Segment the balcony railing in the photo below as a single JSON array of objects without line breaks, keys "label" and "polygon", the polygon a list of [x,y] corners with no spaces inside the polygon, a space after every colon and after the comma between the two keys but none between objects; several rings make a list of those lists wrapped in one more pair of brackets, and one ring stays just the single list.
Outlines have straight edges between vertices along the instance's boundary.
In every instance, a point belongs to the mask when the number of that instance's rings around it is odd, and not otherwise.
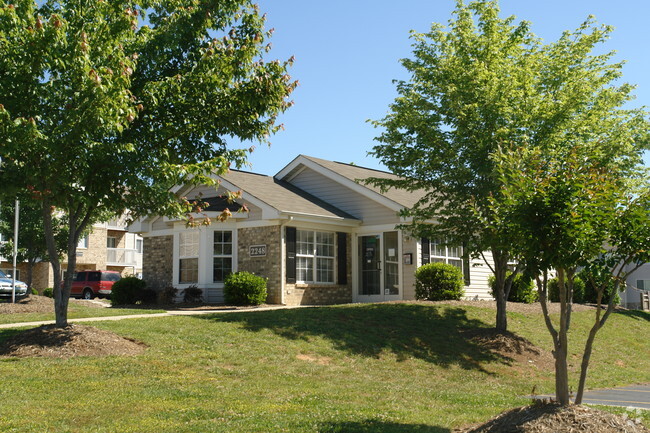
[{"label": "balcony railing", "polygon": [[112,248],[107,248],[107,265],[116,266],[137,266],[137,254],[138,254],[136,249]]},{"label": "balcony railing", "polygon": [[116,218],[109,220],[106,224],[107,228],[110,230],[119,230],[124,231],[127,229],[126,218],[124,217],[119,217],[121,218]]}]

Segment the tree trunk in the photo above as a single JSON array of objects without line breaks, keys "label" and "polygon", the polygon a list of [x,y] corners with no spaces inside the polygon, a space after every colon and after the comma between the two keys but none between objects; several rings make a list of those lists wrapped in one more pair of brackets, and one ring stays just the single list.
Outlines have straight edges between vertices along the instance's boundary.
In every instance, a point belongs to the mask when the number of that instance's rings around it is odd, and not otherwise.
[{"label": "tree trunk", "polygon": [[[596,315],[595,322],[590,331],[583,354],[581,365],[580,377],[575,402],[577,404],[581,404],[582,402],[588,369],[594,341],[597,333],[602,327],[613,310],[614,309],[615,295],[618,289],[617,286],[610,297],[607,309],[601,320],[600,315],[600,302],[598,302],[599,305],[596,311]],[[601,291],[604,292],[605,288],[603,284]],[[599,300],[603,297],[601,292],[599,296]]]},{"label": "tree trunk", "polygon": [[497,306],[496,319],[496,331],[499,333],[505,333],[507,330],[507,295],[506,291],[507,273],[507,256],[496,250],[492,251],[494,263],[495,289],[493,295],[495,298]]},{"label": "tree trunk", "polygon": [[[568,377],[567,352],[567,347],[562,345],[562,332],[560,332],[560,340],[556,346],[554,353],[555,359],[555,376],[556,398],[557,402],[565,406],[570,404],[569,386]],[[566,342],[566,335],[564,339]]]}]

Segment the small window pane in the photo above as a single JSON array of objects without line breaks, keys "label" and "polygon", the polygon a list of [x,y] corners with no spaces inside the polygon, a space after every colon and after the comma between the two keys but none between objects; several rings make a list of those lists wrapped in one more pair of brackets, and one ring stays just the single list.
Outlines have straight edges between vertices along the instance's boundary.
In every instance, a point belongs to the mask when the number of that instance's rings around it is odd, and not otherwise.
[{"label": "small window pane", "polygon": [[297,254],[308,255],[314,255],[314,233],[310,231],[298,230],[297,233],[297,239],[296,243],[297,249]]},{"label": "small window pane", "polygon": [[188,259],[180,259],[179,274],[179,283],[194,283],[198,282],[198,258],[190,258]]},{"label": "small window pane", "polygon": [[313,259],[304,257],[297,257],[297,265],[296,270],[297,276],[297,280],[303,282],[308,282],[313,281]]},{"label": "small window pane", "polygon": [[224,257],[215,257],[213,260],[213,282],[223,282],[228,275],[232,272],[232,258]]},{"label": "small window pane", "polygon": [[333,278],[334,272],[334,259],[328,258],[317,258],[317,282],[330,283],[334,282]]}]

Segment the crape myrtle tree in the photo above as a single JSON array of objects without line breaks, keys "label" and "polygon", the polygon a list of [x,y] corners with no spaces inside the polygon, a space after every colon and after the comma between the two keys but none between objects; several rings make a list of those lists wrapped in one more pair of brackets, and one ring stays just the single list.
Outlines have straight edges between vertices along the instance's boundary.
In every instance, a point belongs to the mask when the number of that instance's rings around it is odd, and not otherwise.
[{"label": "crape myrtle tree", "polygon": [[[613,310],[616,296],[611,295],[604,314],[601,305],[604,293],[611,286],[616,290],[625,289],[625,279],[642,263],[650,260],[650,200],[647,190],[641,195],[627,195],[630,181],[603,163],[600,143],[587,141],[557,149],[522,149],[496,153],[494,157],[503,176],[502,200],[493,200],[494,211],[518,236],[517,248],[518,256],[529,272],[535,275],[545,323],[554,343],[556,401],[565,405],[570,404],[568,366],[567,359],[569,343],[568,333],[571,321],[573,289],[573,282],[578,267],[584,268],[597,292],[597,305],[594,323],[589,333],[583,355],[578,389],[575,402],[581,403],[590,358],[596,333],[602,328]],[[548,276],[550,272],[557,272],[560,304],[559,320],[554,323],[548,311]],[[625,158],[620,158],[621,166],[627,165]]]},{"label": "crape myrtle tree", "polygon": [[[495,213],[494,201],[505,200],[501,189],[503,181],[491,156],[500,149],[506,150],[522,146],[552,148],[593,136],[602,139],[603,164],[607,167],[618,163],[616,158],[606,156],[634,153],[633,141],[625,139],[636,136],[643,122],[643,113],[619,109],[630,98],[631,86],[624,84],[617,87],[610,84],[620,77],[621,64],[609,62],[612,54],[592,55],[594,48],[606,39],[611,29],[597,26],[591,17],[574,32],[565,32],[557,42],[545,45],[531,33],[528,22],[515,23],[515,17],[500,18],[497,1],[474,1],[467,4],[459,0],[453,18],[446,27],[435,23],[428,33],[413,33],[413,58],[401,61],[410,74],[409,80],[396,82],[399,95],[390,106],[389,115],[372,123],[383,130],[371,153],[402,179],[368,179],[372,183],[383,188],[392,187],[427,193],[411,208],[402,210],[402,216],[411,220],[407,226],[416,233],[444,239],[449,243],[464,244],[466,255],[477,257],[489,251],[492,259],[485,261],[495,275],[496,329],[502,332],[507,330],[506,304],[513,280],[522,267],[515,247],[516,237],[509,224]],[[507,272],[517,262],[513,273]]]},{"label": "crape myrtle tree", "polygon": [[[17,262],[27,262],[27,274],[24,280],[30,289],[32,287],[33,279],[33,269],[37,263],[49,259],[43,226],[43,219],[40,201],[34,200],[29,196],[22,196],[20,200],[19,243],[17,251]],[[7,241],[0,246],[0,256],[11,257],[13,253],[13,246],[15,206],[13,201],[6,201],[1,202],[0,213],[0,232]],[[57,253],[64,254],[67,248],[67,236],[65,216],[52,217],[52,226]]]},{"label": "crape myrtle tree", "polygon": [[78,238],[92,223],[129,210],[133,216],[155,213],[169,216],[187,214],[192,204],[170,192],[173,185],[188,183],[214,183],[211,173],[224,174],[230,165],[244,165],[248,150],[229,148],[228,138],[268,143],[268,137],[278,131],[277,116],[292,104],[288,99],[296,84],[286,73],[291,61],[265,61],[271,29],[267,32],[257,6],[246,0],[75,0],[51,1],[15,0],[0,6],[0,156],[3,160],[0,175],[6,197],[29,189],[40,198],[49,258],[54,269],[56,325],[67,326],[67,308],[73,272],[69,272],[62,286],[60,265],[55,246],[52,215],[59,210],[66,214],[69,232],[67,243],[68,270],[74,271]]}]

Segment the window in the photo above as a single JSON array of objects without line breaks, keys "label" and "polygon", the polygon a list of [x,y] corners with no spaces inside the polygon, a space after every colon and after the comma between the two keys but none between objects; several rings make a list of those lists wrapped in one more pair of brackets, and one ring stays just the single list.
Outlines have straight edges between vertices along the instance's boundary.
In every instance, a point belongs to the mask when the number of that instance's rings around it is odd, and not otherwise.
[{"label": "window", "polygon": [[233,237],[232,239],[232,231],[214,231],[213,240],[213,282],[223,282],[227,275],[232,272]]},{"label": "window", "polygon": [[[9,278],[13,278],[13,268],[9,269],[2,269],[2,270],[6,275]],[[20,279],[20,270],[18,269],[16,269],[16,275],[15,279],[19,281]]]},{"label": "window", "polygon": [[107,237],[107,248],[116,248],[117,246],[117,241],[116,237]]},{"label": "window", "polygon": [[136,239],[136,249],[137,253],[142,254],[143,252],[143,240],[141,239]]},{"label": "window", "polygon": [[102,281],[101,280],[101,272],[95,271],[97,272],[88,272],[88,276],[87,281],[92,282]]},{"label": "window", "polygon": [[334,283],[335,239],[334,233],[297,230],[296,235],[296,281],[303,282]]},{"label": "window", "polygon": [[179,283],[184,284],[198,283],[198,266],[199,244],[199,234],[198,230],[190,230],[190,231],[179,233]]},{"label": "window", "polygon": [[469,259],[463,257],[463,250],[462,246],[456,245],[446,245],[441,240],[437,239],[431,240],[424,238],[421,240],[422,244],[422,264],[433,263],[437,262],[451,264],[459,268],[463,273],[466,287],[470,285]]},{"label": "window", "polygon": [[89,244],[89,235],[86,235],[81,238],[80,238],[78,243],[77,248],[88,248]]},{"label": "window", "polygon": [[637,280],[637,282],[636,287],[640,290],[645,290],[650,291],[650,280]]}]

